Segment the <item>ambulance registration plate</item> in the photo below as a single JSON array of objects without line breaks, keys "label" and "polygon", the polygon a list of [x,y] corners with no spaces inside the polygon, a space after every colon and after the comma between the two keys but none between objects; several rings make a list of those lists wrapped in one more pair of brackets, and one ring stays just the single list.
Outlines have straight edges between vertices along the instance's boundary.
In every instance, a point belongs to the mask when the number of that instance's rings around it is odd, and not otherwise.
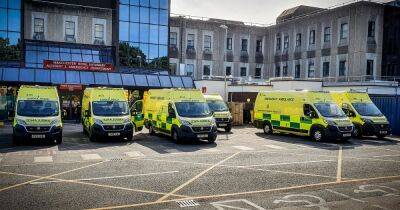
[{"label": "ambulance registration plate", "polygon": [[342,135],[344,136],[342,137],[351,137],[351,133],[346,133]]},{"label": "ambulance registration plate", "polygon": [[45,135],[43,134],[35,134],[30,137],[33,139],[44,139],[45,137]]},{"label": "ambulance registration plate", "polygon": [[387,134],[387,131],[381,131],[378,133],[383,134]]},{"label": "ambulance registration plate", "polygon": [[197,137],[200,138],[207,138],[208,136],[208,134],[198,134]]},{"label": "ambulance registration plate", "polygon": [[112,137],[119,136],[120,136],[120,133],[108,133],[108,136]]},{"label": "ambulance registration plate", "polygon": [[220,127],[224,127],[228,125],[226,124],[219,124]]}]

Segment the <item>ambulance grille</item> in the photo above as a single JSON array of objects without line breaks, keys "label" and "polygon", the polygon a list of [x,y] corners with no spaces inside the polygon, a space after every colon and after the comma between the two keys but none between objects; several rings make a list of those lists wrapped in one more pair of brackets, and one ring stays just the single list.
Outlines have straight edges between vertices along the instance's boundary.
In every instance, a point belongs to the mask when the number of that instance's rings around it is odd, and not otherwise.
[{"label": "ambulance grille", "polygon": [[219,123],[222,122],[229,122],[229,118],[215,118],[215,121]]},{"label": "ambulance grille", "polygon": [[212,128],[210,126],[207,126],[203,127],[192,127],[193,131],[196,132],[207,132],[211,131]]},{"label": "ambulance grille", "polygon": [[342,132],[351,132],[353,128],[352,126],[342,126],[344,127],[339,127],[339,130]]},{"label": "ambulance grille", "polygon": [[103,125],[104,130],[109,131],[123,130],[124,129],[124,125]]},{"label": "ambulance grille", "polygon": [[49,126],[27,126],[26,128],[28,132],[47,132],[49,131],[51,127]]}]

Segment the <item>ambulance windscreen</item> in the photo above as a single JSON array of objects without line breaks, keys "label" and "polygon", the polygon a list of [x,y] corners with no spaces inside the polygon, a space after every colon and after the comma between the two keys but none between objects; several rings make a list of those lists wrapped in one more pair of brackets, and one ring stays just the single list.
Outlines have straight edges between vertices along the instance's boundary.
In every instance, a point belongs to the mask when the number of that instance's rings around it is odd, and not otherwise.
[{"label": "ambulance windscreen", "polygon": [[59,105],[57,101],[34,100],[33,100],[19,100],[17,106],[17,113],[19,116],[34,117],[41,117],[58,116],[59,114]]},{"label": "ambulance windscreen", "polygon": [[209,108],[207,103],[203,102],[176,102],[175,105],[179,116],[184,117],[207,117],[211,116],[211,112]]},{"label": "ambulance windscreen", "polygon": [[216,112],[223,112],[228,111],[228,108],[225,102],[221,101],[207,101],[207,103],[208,105],[211,110],[211,111]]},{"label": "ambulance windscreen", "polygon": [[121,116],[128,115],[129,113],[128,106],[127,102],[119,101],[97,101],[92,103],[93,109],[93,114],[97,116]]},{"label": "ambulance windscreen", "polygon": [[323,117],[335,118],[339,118],[346,117],[345,113],[341,110],[337,104],[331,103],[316,103],[315,106],[319,112]]},{"label": "ambulance windscreen", "polygon": [[352,104],[356,111],[362,116],[383,116],[383,115],[379,109],[374,105],[376,104],[370,103],[354,103]]}]

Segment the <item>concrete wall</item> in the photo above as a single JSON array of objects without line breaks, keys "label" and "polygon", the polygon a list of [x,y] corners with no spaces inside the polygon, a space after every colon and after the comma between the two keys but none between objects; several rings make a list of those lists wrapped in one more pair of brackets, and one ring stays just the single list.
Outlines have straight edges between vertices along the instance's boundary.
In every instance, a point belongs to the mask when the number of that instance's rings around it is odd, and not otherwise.
[{"label": "concrete wall", "polygon": [[83,44],[94,44],[94,22],[100,22],[105,25],[105,45],[110,46],[112,45],[112,9],[96,9],[73,6],[60,6],[30,3],[25,3],[25,11],[24,20],[25,26],[24,39],[33,39],[33,26],[32,26],[34,17],[44,18],[45,36],[45,41],[65,42],[65,32],[64,23],[67,18],[76,21],[76,43]]}]

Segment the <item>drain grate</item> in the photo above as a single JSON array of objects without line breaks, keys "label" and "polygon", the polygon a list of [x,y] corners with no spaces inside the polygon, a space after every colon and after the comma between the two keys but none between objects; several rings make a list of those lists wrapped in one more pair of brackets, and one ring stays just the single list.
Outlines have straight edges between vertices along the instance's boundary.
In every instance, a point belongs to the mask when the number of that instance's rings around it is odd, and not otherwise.
[{"label": "drain grate", "polygon": [[109,159],[109,161],[114,162],[118,161],[122,161],[124,159],[122,158],[111,158],[113,159]]},{"label": "drain grate", "polygon": [[192,207],[201,205],[196,201],[194,200],[184,200],[182,201],[176,201],[177,203],[181,208],[186,207]]}]

